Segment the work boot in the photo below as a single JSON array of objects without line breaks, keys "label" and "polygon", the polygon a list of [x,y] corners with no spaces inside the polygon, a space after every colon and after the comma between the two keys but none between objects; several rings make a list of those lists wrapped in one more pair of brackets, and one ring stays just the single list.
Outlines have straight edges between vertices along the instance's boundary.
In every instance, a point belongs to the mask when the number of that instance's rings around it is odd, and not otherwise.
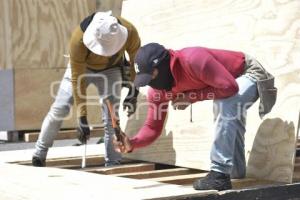
[{"label": "work boot", "polygon": [[121,162],[117,160],[115,161],[106,161],[105,166],[106,167],[111,167],[121,165]]},{"label": "work boot", "polygon": [[46,163],[45,165],[45,160],[42,159],[38,157],[34,156],[32,158],[32,166],[39,167],[45,167]]},{"label": "work boot", "polygon": [[195,190],[216,190],[220,191],[225,190],[232,189],[231,181],[230,179],[230,175],[214,171],[210,171],[204,178],[198,179],[193,183],[193,186]]}]

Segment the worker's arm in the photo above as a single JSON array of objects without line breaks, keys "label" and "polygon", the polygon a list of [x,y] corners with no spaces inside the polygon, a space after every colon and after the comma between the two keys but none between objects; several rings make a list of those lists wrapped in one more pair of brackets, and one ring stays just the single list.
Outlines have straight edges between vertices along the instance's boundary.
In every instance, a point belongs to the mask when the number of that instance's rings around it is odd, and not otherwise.
[{"label": "worker's arm", "polygon": [[141,41],[138,33],[135,27],[133,25],[129,28],[131,28],[129,37],[127,42],[128,44],[126,48],[126,50],[129,56],[130,68],[130,79],[132,82],[135,78],[136,72],[135,74],[134,63],[134,59],[137,52],[141,45]]},{"label": "worker's arm", "polygon": [[234,78],[223,65],[219,62],[212,56],[203,52],[199,55],[195,54],[191,57],[190,61],[190,65],[193,71],[200,79],[200,81],[204,82],[208,86],[205,88],[197,90],[192,90],[186,93],[187,96],[191,103],[192,102],[210,99],[220,99],[229,97],[234,95],[239,91],[238,85]]},{"label": "worker's arm", "polygon": [[[128,38],[126,44],[126,50],[128,54],[129,58],[130,68],[130,75],[129,79],[132,83],[135,77],[134,60],[136,54],[141,44],[141,41],[138,33],[135,27],[123,18],[123,22],[127,23],[128,29],[128,34],[129,32]],[[137,103],[137,97],[139,93],[139,91],[135,88],[133,84],[131,84],[125,83],[126,87],[130,87],[127,95],[123,102],[123,110],[127,110],[128,116],[130,116],[136,111]]]},{"label": "worker's arm", "polygon": [[88,50],[83,43],[82,39],[83,33],[80,28],[81,27],[77,27],[73,33],[70,42],[70,60],[72,75],[72,86],[73,90],[74,104],[77,110],[77,116],[78,118],[87,115],[86,106],[86,84],[84,75],[86,70],[86,63],[85,65],[87,54],[88,54]]},{"label": "worker's arm", "polygon": [[142,128],[139,131],[134,137],[130,139],[131,144],[133,148],[134,149],[144,147],[150,144],[156,140],[161,134],[164,124],[165,119],[167,114],[168,106],[168,101],[165,100],[164,92],[160,92],[151,88],[149,88],[148,95],[148,103],[149,101],[147,117]]}]

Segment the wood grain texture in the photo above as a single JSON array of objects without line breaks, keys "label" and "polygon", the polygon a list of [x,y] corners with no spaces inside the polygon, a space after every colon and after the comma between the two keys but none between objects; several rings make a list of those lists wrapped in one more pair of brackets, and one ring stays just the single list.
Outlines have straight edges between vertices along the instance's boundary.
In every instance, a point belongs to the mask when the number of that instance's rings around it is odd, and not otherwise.
[{"label": "wood grain texture", "polygon": [[[77,139],[78,137],[78,131],[76,130],[68,130],[64,131],[59,131],[56,137],[55,136],[55,140],[73,139]],[[25,133],[24,136],[24,141],[27,142],[36,142],[38,139],[40,132],[35,132],[31,133]],[[90,130],[90,138],[97,137],[103,137],[104,135],[104,130],[103,128],[95,129]]]},{"label": "wood grain texture", "polygon": [[[23,150],[5,151],[1,151],[0,154],[0,163],[17,163],[24,162],[30,164],[35,149],[25,149]],[[50,148],[47,157],[47,159],[75,158],[74,157],[82,158],[83,146],[67,146],[63,147],[54,147]],[[87,147],[87,156],[103,156],[105,152],[104,151],[104,145],[103,143],[101,144],[88,144]]]},{"label": "wood grain texture", "polygon": [[11,1],[1,0],[2,8],[5,21],[4,26],[8,29],[3,29],[10,34],[4,35],[0,32],[0,41],[12,41],[10,42],[6,42],[4,46],[1,45],[1,52],[7,52],[3,62],[7,65],[10,61],[13,68],[61,68],[66,66],[66,60],[63,56],[64,54],[68,54],[68,43],[73,29],[78,25],[81,20],[89,14],[95,11],[96,3],[94,0],[50,0],[9,0]]},{"label": "wood grain texture", "polygon": [[[276,85],[278,89],[278,99],[273,111],[261,121],[258,116],[258,102],[248,112],[246,139],[246,158],[252,157],[249,161],[249,166],[255,170],[250,173],[255,174],[261,178],[278,181],[291,182],[296,138],[296,126],[298,122],[298,115],[300,108],[300,70],[299,66],[300,48],[300,37],[299,33],[300,27],[300,2],[291,0],[284,1],[266,0],[245,1],[237,0],[214,1],[172,0],[155,0],[150,2],[145,0],[128,0],[123,3],[122,15],[136,25],[144,44],[151,42],[159,42],[168,48],[179,49],[184,47],[197,45],[202,46],[242,51],[254,56],[262,63],[264,67],[276,77]],[[200,102],[193,105],[193,123],[189,123],[190,117],[189,107],[184,111],[175,111],[170,108],[167,120],[161,137],[150,146],[127,156],[131,158],[139,159],[207,170],[210,164],[209,153],[213,138],[213,131],[212,102]],[[122,115],[123,127],[128,134],[135,135],[142,125],[146,114],[146,106],[139,111],[140,115],[133,116],[126,125],[127,118]],[[273,136],[274,126],[263,132],[258,128],[264,125],[266,119],[282,119],[283,128],[281,133],[275,132],[276,137]],[[259,166],[258,161],[262,166],[266,165],[260,173],[255,173],[258,169],[253,166]],[[263,160],[262,157],[274,159]],[[258,145],[253,146],[253,141]],[[146,101],[141,99],[141,103]],[[261,147],[265,151],[260,151]],[[255,164],[251,162],[257,160]]]},{"label": "wood grain texture", "polygon": [[8,17],[8,6],[7,1],[3,0],[1,0],[0,3],[0,48],[1,48],[0,55],[0,70],[8,68],[9,70],[12,66],[11,65],[11,56],[9,53],[11,50],[11,30]]},{"label": "wood grain texture", "polygon": [[83,169],[82,171],[108,175],[120,173],[139,172],[150,171],[155,169],[155,164],[153,163],[134,163],[132,164],[128,164],[117,166],[107,167],[103,167],[91,168]]},{"label": "wood grain texture", "polygon": [[[14,100],[15,115],[14,113],[15,121],[15,130],[25,130],[40,129],[42,123],[44,118],[48,112],[52,103],[54,102],[59,84],[62,79],[65,69],[15,69],[14,76]],[[97,126],[102,125],[100,104],[98,99],[94,100],[91,100],[88,106],[88,117],[91,126]],[[77,117],[74,109],[71,109],[70,113],[65,119],[63,127],[73,128],[77,126]],[[97,97],[97,89],[92,85],[88,87],[87,95]]]},{"label": "wood grain texture", "polygon": [[127,178],[142,179],[156,178],[163,177],[179,175],[185,175],[194,173],[197,172],[190,169],[184,168],[175,168],[173,169],[154,170],[150,171],[136,172],[122,173],[112,174],[115,176],[123,177]]},{"label": "wood grain texture", "polygon": [[135,200],[168,197],[174,197],[180,195],[197,194],[205,196],[209,194],[217,194],[217,191],[196,191],[190,187],[188,188],[182,186],[167,184],[144,180],[138,180],[83,172],[53,168],[35,168],[27,166],[8,164],[0,164],[0,173],[1,177],[0,188],[0,199],[11,200],[39,199],[42,195],[44,200],[63,200],[67,199],[78,200],[86,199],[93,200],[98,200],[100,195],[106,199],[130,199]]},{"label": "wood grain texture", "polygon": [[105,12],[106,11],[111,10],[114,16],[120,16],[121,14],[123,0],[94,0],[96,1],[96,5],[97,11],[101,11]]},{"label": "wood grain texture", "polygon": [[255,136],[255,137],[251,151],[249,155],[247,170],[247,177],[260,177],[261,179],[276,180],[280,180],[283,182],[292,182],[293,175],[294,171],[294,159],[293,155],[295,154],[295,128],[293,122],[289,121],[283,121],[282,118],[270,118],[264,120],[260,125]]}]

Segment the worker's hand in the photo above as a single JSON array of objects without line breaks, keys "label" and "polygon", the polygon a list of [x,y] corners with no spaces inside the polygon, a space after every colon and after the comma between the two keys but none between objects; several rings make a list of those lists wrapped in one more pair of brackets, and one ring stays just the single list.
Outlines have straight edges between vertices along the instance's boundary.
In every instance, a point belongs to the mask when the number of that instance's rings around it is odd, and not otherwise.
[{"label": "worker's hand", "polygon": [[133,148],[129,139],[129,138],[125,133],[121,132],[120,137],[120,141],[117,140],[116,136],[114,136],[113,141],[113,143],[115,151],[122,153],[131,153],[133,149]]},{"label": "worker's hand", "polygon": [[184,93],[183,93],[179,95],[178,94],[176,98],[172,100],[172,105],[175,110],[177,109],[178,110],[183,110],[185,109],[191,104],[187,97]]},{"label": "worker's hand", "polygon": [[87,120],[86,116],[81,116],[79,119],[78,124],[79,122],[78,130],[78,134],[79,132],[78,137],[79,141],[83,144],[87,144],[86,143],[90,136],[90,130]]},{"label": "worker's hand", "polygon": [[136,88],[132,86],[132,87],[129,88],[129,91],[124,101],[123,102],[123,110],[126,110],[127,107],[127,115],[128,117],[132,115],[136,110],[137,104],[137,97],[139,93],[139,92]]}]

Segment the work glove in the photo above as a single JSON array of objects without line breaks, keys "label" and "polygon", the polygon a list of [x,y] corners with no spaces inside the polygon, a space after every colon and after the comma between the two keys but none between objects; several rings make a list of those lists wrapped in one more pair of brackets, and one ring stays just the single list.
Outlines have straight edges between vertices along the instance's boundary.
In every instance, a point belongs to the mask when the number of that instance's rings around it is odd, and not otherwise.
[{"label": "work glove", "polygon": [[125,153],[131,153],[133,149],[133,148],[130,141],[129,137],[124,133],[121,131],[118,137],[114,136],[113,141],[114,148],[116,152]]},{"label": "work glove", "polygon": [[137,97],[139,93],[139,92],[134,86],[130,86],[132,87],[129,87],[129,91],[124,101],[123,102],[123,110],[126,110],[127,107],[127,116],[130,117],[136,110],[137,104],[136,106],[137,102]]},{"label": "work glove", "polygon": [[86,143],[90,136],[90,130],[87,120],[86,116],[81,116],[79,119],[78,123],[79,123],[78,131],[79,135],[78,133],[78,139],[82,144],[86,144]]},{"label": "work glove", "polygon": [[180,93],[182,94],[179,94],[176,98],[172,100],[172,103],[173,109],[178,110],[185,110],[190,104],[191,106],[191,103],[187,97],[188,96],[184,93]]}]

